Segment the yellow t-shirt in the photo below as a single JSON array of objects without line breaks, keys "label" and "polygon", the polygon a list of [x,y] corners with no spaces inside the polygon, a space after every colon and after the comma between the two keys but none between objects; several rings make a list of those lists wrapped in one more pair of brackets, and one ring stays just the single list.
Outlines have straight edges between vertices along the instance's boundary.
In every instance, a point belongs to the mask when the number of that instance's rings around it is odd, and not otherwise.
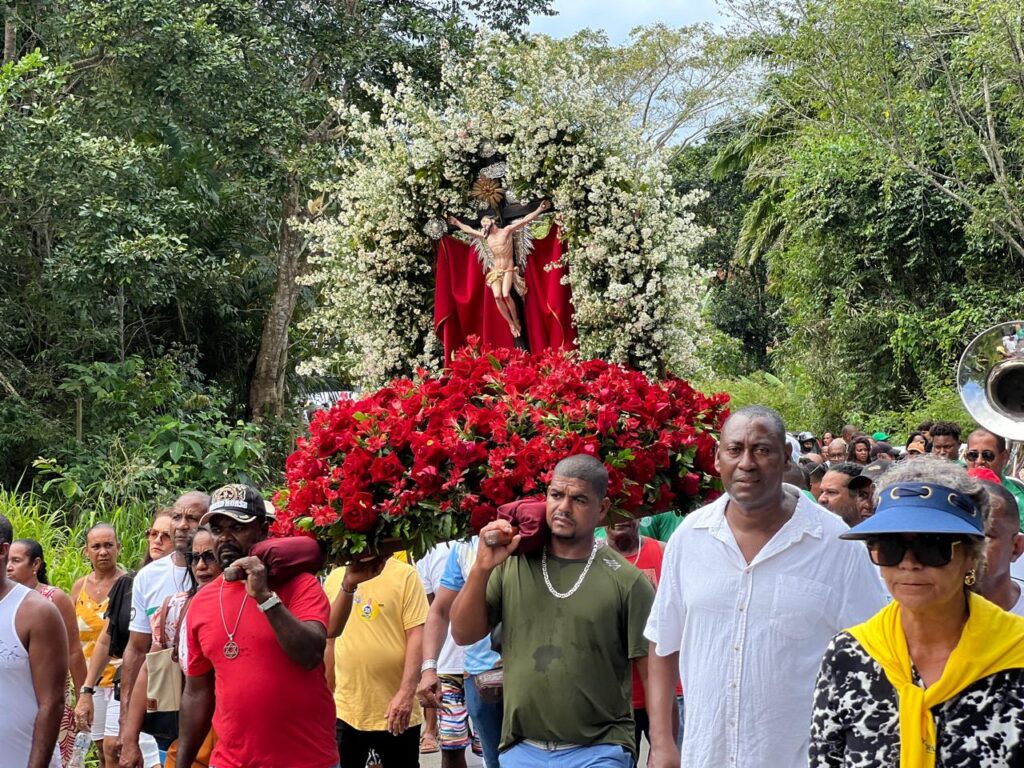
[{"label": "yellow t-shirt", "polygon": [[[337,717],[356,729],[363,731],[381,731],[387,728],[387,708],[401,684],[406,648],[406,631],[425,624],[429,602],[415,568],[390,557],[379,576],[359,585],[354,596],[352,612],[342,634],[335,641],[335,700]],[[325,584],[325,590],[332,603],[340,590],[346,569],[340,567],[330,572]],[[422,723],[422,710],[414,699],[409,727]]]}]

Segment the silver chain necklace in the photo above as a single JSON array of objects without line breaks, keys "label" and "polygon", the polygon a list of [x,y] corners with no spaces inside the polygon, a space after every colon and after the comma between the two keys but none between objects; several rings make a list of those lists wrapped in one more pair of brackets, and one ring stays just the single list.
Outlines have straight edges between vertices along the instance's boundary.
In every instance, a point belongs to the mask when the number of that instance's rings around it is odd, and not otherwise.
[{"label": "silver chain necklace", "polygon": [[544,547],[542,554],[542,573],[545,584],[551,595],[558,599],[566,599],[572,596],[581,586],[593,562],[599,547],[597,541],[595,541],[591,553],[581,574],[574,585],[569,591],[562,593],[554,589],[549,576],[547,564],[547,547]]},{"label": "silver chain necklace", "polygon": [[243,593],[243,597],[235,624],[234,629],[229,631],[224,614],[223,593],[224,581],[222,580],[220,585],[219,600],[220,613],[224,629],[228,639],[223,648],[224,657],[230,660],[235,659],[239,653],[239,648],[234,639],[235,634],[237,633],[244,608],[248,597],[248,593]]}]

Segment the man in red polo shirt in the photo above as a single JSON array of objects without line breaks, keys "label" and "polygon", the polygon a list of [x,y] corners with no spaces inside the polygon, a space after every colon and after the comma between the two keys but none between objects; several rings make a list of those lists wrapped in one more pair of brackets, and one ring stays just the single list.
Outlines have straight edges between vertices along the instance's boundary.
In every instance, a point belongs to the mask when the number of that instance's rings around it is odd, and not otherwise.
[{"label": "man in red polo shirt", "polygon": [[179,652],[187,678],[180,709],[178,764],[190,767],[212,723],[218,738],[210,763],[217,768],[333,768],[339,763],[334,734],[335,707],[325,679],[324,656],[330,605],[315,576],[303,572],[270,590],[263,562],[248,555],[253,546],[267,536],[268,521],[262,496],[250,486],[232,485],[216,490],[202,524],[208,524],[215,538],[215,552],[223,567],[238,566],[247,573],[244,581],[225,582],[222,576],[192,599],[180,631]]},{"label": "man in red polo shirt", "polygon": [[[640,570],[656,590],[661,576],[663,552],[663,543],[656,539],[639,535],[640,519],[621,520],[606,528],[607,541],[609,546],[620,554],[631,564]],[[638,672],[634,663],[632,674],[632,704],[635,723],[636,753],[640,754],[641,738],[646,736],[650,744],[649,723],[646,708],[645,692]],[[679,710],[679,731],[677,743],[681,743],[683,724],[683,699],[681,686],[677,685],[676,694]]]}]

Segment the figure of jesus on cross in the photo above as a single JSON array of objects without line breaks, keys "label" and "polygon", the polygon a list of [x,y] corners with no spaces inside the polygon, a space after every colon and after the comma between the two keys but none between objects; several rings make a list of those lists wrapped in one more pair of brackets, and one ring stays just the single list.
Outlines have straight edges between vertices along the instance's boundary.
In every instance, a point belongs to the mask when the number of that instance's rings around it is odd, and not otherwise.
[{"label": "figure of jesus on cross", "polygon": [[498,226],[492,216],[484,216],[480,222],[480,230],[473,229],[451,215],[447,220],[450,225],[473,237],[479,238],[485,242],[493,258],[493,265],[484,280],[491,289],[499,311],[508,324],[514,337],[519,337],[523,331],[515,303],[511,296],[516,270],[513,234],[517,231],[527,226],[543,213],[551,208],[551,202],[545,199],[534,211],[504,227]]}]

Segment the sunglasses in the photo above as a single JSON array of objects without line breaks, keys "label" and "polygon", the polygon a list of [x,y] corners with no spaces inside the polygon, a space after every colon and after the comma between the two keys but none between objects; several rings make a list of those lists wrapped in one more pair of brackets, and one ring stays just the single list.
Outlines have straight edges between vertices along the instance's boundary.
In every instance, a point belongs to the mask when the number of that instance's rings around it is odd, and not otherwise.
[{"label": "sunglasses", "polygon": [[207,550],[199,553],[193,552],[189,552],[185,554],[186,563],[190,567],[201,561],[208,566],[212,566],[217,563],[217,558],[213,550]]},{"label": "sunglasses", "polygon": [[948,565],[952,559],[954,546],[962,543],[962,540],[945,535],[921,535],[909,540],[899,537],[879,537],[866,541],[872,562],[879,566],[888,567],[898,566],[903,560],[908,550],[912,552],[916,561],[923,566],[936,568]]},{"label": "sunglasses", "polygon": [[978,450],[970,450],[965,452],[965,458],[969,461],[978,461],[979,456],[987,462],[991,462],[995,460],[998,455],[990,450],[976,451]]},{"label": "sunglasses", "polygon": [[145,534],[148,540],[170,540],[172,536],[167,532],[149,528]]}]

